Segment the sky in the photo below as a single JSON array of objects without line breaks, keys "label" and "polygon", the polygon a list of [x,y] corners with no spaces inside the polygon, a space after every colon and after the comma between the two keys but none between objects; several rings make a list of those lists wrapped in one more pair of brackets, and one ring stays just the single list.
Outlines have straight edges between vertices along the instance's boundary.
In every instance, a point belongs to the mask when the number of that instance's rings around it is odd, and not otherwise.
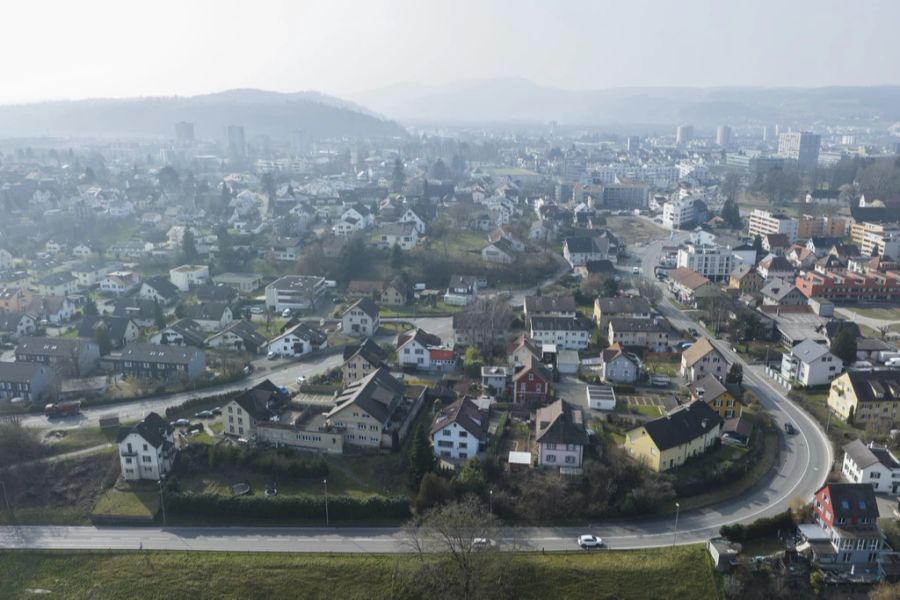
[{"label": "sky", "polygon": [[547,86],[575,89],[678,85],[695,86],[743,85],[799,86],[900,84],[900,49],[895,28],[900,21],[900,0],[756,0],[745,2],[722,0],[514,0],[417,0],[232,1],[184,0],[37,0],[5,2],[0,50],[0,104],[66,98],[190,95],[247,87],[284,91],[315,90],[340,96],[407,82],[438,85],[464,80],[519,76]]}]

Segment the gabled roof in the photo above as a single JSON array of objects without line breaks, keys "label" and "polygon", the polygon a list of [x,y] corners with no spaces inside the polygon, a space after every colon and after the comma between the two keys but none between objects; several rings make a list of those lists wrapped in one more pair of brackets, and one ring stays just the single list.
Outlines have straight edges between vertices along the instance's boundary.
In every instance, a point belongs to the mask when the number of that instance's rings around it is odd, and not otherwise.
[{"label": "gabled roof", "polygon": [[25,313],[19,312],[0,312],[0,331],[5,332],[16,332],[19,324],[23,318],[29,318],[33,320],[33,317]]},{"label": "gabled roof", "polygon": [[368,297],[365,297],[358,300],[346,309],[343,314],[345,315],[355,309],[361,310],[368,316],[373,319],[377,318],[379,311],[378,307],[372,299]]},{"label": "gabled roof", "polygon": [[693,344],[682,353],[682,359],[687,366],[691,366],[711,352],[719,352],[712,345],[707,338],[702,337]]},{"label": "gabled roof", "polygon": [[525,299],[525,313],[536,313],[570,312],[573,313],[576,311],[576,304],[573,296],[570,294],[566,295],[538,296],[527,296]]},{"label": "gabled roof", "polygon": [[848,526],[855,519],[866,517],[871,518],[873,524],[878,517],[879,513],[874,489],[870,483],[831,483],[822,487],[816,494],[825,489],[829,498],[830,506],[836,522],[842,518],[846,519]]},{"label": "gabled roof", "polygon": [[596,236],[575,236],[566,238],[564,243],[567,249],[570,254],[579,254],[601,252],[605,252],[608,247],[609,240],[603,236],[598,235]]},{"label": "gabled roof", "polygon": [[701,399],[707,403],[723,395],[728,391],[722,383],[711,374],[708,374],[703,377],[689,386],[693,396],[697,399]]},{"label": "gabled roof", "polygon": [[173,332],[181,336],[186,344],[197,347],[202,347],[204,344],[206,333],[197,322],[190,319],[181,319],[165,327],[160,333],[164,334],[169,331]]},{"label": "gabled roof", "polygon": [[774,279],[762,288],[761,293],[762,295],[779,302],[796,290],[799,294],[799,290],[791,283],[780,279]]},{"label": "gabled roof", "polygon": [[154,448],[158,449],[167,442],[167,437],[173,433],[174,428],[155,412],[151,412],[141,421],[132,427],[120,429],[117,435],[117,443],[121,443],[129,435],[133,433],[138,435]]},{"label": "gabled roof", "polygon": [[760,268],[765,268],[766,270],[783,271],[794,271],[794,266],[783,256],[780,255],[776,256],[771,256],[760,262]]},{"label": "gabled roof", "polygon": [[145,343],[129,343],[116,355],[111,358],[117,361],[128,361],[170,364],[188,364],[193,360],[197,353],[203,351],[194,347],[186,346],[161,345]]},{"label": "gabled roof", "polygon": [[522,334],[514,340],[507,346],[506,353],[508,354],[512,354],[524,346],[533,356],[541,356],[542,352],[526,335]]},{"label": "gabled roof", "polygon": [[751,274],[758,274],[754,265],[747,264],[742,262],[735,267],[730,274],[730,276],[736,279],[741,280],[745,277]]},{"label": "gabled roof", "polygon": [[267,342],[267,338],[259,333],[255,327],[250,322],[240,319],[229,324],[220,332],[213,335],[210,339],[222,336],[228,332],[240,338],[244,343],[245,348],[259,348]]},{"label": "gabled roof", "polygon": [[541,316],[530,317],[530,326],[533,331],[589,331],[594,327],[591,323],[585,319],[581,318]]},{"label": "gabled roof", "polygon": [[487,431],[488,419],[469,398],[464,397],[454,402],[437,413],[433,421],[431,429],[431,435],[452,424],[456,423],[472,436],[481,441],[487,437]]},{"label": "gabled roof", "polygon": [[357,405],[380,423],[385,423],[391,415],[404,396],[405,388],[404,384],[392,376],[383,366],[367,376],[347,386],[335,399],[336,406],[327,414],[331,417],[344,408],[351,404]]},{"label": "gabled roof", "polygon": [[262,382],[237,396],[234,401],[254,419],[258,421],[267,421],[276,416],[287,399],[287,395],[282,392],[280,388],[274,385],[269,379]]},{"label": "gabled roof", "polygon": [[309,342],[313,345],[320,344],[327,340],[327,335],[318,328],[301,321],[285,329],[282,334],[269,341],[274,341],[287,336],[293,335]]},{"label": "gabled roof", "polygon": [[662,451],[682,445],[704,435],[722,423],[720,416],[703,401],[695,401],[669,412],[666,416],[644,423],[643,427],[651,438],[658,449]]},{"label": "gabled roof", "polygon": [[543,444],[550,443],[563,444],[588,445],[588,437],[583,424],[583,415],[580,409],[562,399],[558,399],[548,406],[538,409],[536,413],[536,441]]},{"label": "gabled roof", "polygon": [[111,340],[121,340],[125,337],[128,327],[132,322],[130,318],[105,315],[86,315],[79,326],[78,333],[79,337],[86,338],[93,338],[98,327],[105,326]]},{"label": "gabled roof", "polygon": [[46,365],[40,363],[24,362],[0,362],[0,382],[10,383],[31,382],[37,372],[43,369],[47,369]]},{"label": "gabled roof", "polygon": [[900,401],[900,370],[886,370],[882,371],[848,371],[846,374],[859,403],[877,401],[881,402],[888,401]]},{"label": "gabled roof", "polygon": [[673,328],[665,318],[622,318],[616,317],[609,320],[609,326],[616,332],[672,332]]},{"label": "gabled roof", "polygon": [[180,291],[168,278],[160,276],[147,278],[143,282],[143,284],[153,289],[161,296],[167,298],[174,298],[179,295]]},{"label": "gabled roof", "polygon": [[551,375],[546,366],[541,362],[537,356],[533,355],[529,355],[524,367],[519,370],[513,377],[513,381],[518,381],[525,378],[526,374],[533,372],[547,382],[553,381]]},{"label": "gabled roof", "polygon": [[346,361],[358,355],[360,356],[370,364],[374,366],[381,366],[388,357],[387,353],[374,341],[370,338],[366,338],[361,344],[353,344],[345,346],[343,353],[343,360]]},{"label": "gabled roof", "polygon": [[397,344],[397,348],[400,349],[408,343],[414,341],[421,345],[423,348],[440,347],[443,343],[440,337],[426,332],[422,328],[418,328],[415,330],[408,331],[398,337]]},{"label": "gabled roof", "polygon": [[669,272],[669,279],[674,282],[679,284],[688,289],[695,290],[705,285],[710,284],[710,280],[698,273],[686,267],[679,267]]},{"label": "gabled roof", "polygon": [[790,351],[791,355],[795,356],[805,363],[810,363],[829,353],[829,349],[822,345],[817,343],[811,339],[806,339],[792,347]]},{"label": "gabled roof", "polygon": [[608,298],[598,298],[597,303],[602,314],[606,316],[624,313],[648,314],[653,312],[650,304],[645,298],[638,296],[617,296]]},{"label": "gabled roof", "polygon": [[22,337],[15,350],[16,355],[24,354],[44,356],[49,356],[62,358],[67,360],[79,354],[82,348],[91,345],[95,345],[93,341],[82,339],[69,339],[54,337]]},{"label": "gabled roof", "polygon": [[226,310],[230,311],[229,304],[222,302],[205,302],[187,306],[185,309],[185,315],[189,318],[196,320],[204,320],[221,321],[224,315]]}]

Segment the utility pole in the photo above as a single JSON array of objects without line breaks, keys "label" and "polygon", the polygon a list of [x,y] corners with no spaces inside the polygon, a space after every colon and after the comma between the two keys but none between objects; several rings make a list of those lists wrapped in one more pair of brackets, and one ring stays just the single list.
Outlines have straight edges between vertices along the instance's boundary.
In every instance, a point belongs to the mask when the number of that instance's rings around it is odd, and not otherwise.
[{"label": "utility pole", "polygon": [[13,514],[13,512],[10,505],[4,481],[0,480],[0,488],[2,488],[4,499],[4,503],[11,517]]},{"label": "utility pole", "polygon": [[326,527],[330,526],[329,525],[329,515],[328,500],[327,479],[323,480],[325,495],[325,505]]},{"label": "utility pole", "polygon": [[493,514],[492,502],[493,496],[493,489],[490,489],[489,494],[489,511],[492,516]]},{"label": "utility pole", "polygon": [[677,501],[675,504],[676,508],[675,523],[673,539],[673,546],[675,545],[677,540],[678,526],[678,521],[680,509],[680,505]]},{"label": "utility pole", "polygon": [[163,522],[163,526],[165,527],[167,523],[165,504],[163,490],[163,479],[158,480],[160,499],[160,505],[162,510]]}]

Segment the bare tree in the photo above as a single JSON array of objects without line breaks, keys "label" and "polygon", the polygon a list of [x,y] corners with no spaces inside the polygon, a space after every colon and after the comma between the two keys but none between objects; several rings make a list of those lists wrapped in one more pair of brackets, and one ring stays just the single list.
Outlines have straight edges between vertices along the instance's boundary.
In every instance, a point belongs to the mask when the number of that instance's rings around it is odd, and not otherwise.
[{"label": "bare tree", "polygon": [[468,496],[459,501],[437,507],[425,513],[419,523],[409,523],[405,529],[406,543],[416,556],[410,575],[409,583],[415,595],[423,597],[456,599],[497,598],[504,596],[504,577],[510,574],[509,564],[518,545],[509,534],[499,543],[500,523],[487,509],[483,502],[474,496]]}]

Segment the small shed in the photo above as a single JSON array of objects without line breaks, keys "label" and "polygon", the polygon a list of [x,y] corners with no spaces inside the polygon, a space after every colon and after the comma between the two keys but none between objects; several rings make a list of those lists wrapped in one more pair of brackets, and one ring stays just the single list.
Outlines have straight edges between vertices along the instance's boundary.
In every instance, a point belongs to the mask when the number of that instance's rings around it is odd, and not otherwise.
[{"label": "small shed", "polygon": [[580,363],[578,352],[574,350],[560,350],[557,354],[557,368],[559,373],[564,374],[576,374],[578,370]]},{"label": "small shed", "polygon": [[607,385],[589,385],[586,389],[587,399],[589,408],[596,410],[613,411],[616,406],[616,400],[615,393],[612,387]]},{"label": "small shed", "polygon": [[532,455],[530,452],[516,451],[509,451],[508,462],[510,469],[526,469],[531,467],[533,463]]},{"label": "small shed", "polygon": [[737,557],[741,550],[741,545],[731,541],[723,537],[709,539],[707,543],[707,548],[713,561],[715,569],[721,572],[728,572],[736,562]]}]

